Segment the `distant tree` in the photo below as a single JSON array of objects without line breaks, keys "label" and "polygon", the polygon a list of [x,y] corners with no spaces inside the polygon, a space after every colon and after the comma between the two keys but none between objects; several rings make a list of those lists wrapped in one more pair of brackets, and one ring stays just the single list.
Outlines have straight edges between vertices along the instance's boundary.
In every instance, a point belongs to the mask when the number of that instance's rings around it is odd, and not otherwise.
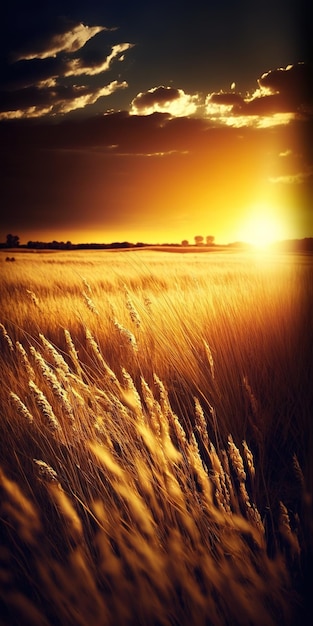
[{"label": "distant tree", "polygon": [[212,246],[214,242],[215,237],[213,236],[206,236],[206,245],[208,246]]},{"label": "distant tree", "polygon": [[203,236],[196,236],[194,237],[195,241],[195,245],[199,246],[203,244],[204,238]]},{"label": "distant tree", "polygon": [[188,240],[184,239],[183,241],[182,239],[181,245],[184,246],[188,246],[189,244]]},{"label": "distant tree", "polygon": [[10,248],[14,248],[19,246],[20,243],[19,236],[10,234],[8,234],[6,240],[6,247]]}]

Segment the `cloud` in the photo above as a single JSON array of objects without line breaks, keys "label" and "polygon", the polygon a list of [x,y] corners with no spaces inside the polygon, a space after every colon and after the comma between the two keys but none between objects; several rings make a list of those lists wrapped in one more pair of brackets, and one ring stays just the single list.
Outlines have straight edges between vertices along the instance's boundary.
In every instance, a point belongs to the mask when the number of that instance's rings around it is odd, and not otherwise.
[{"label": "cloud", "polygon": [[213,111],[213,104],[217,111],[220,107],[220,111],[228,111],[236,115],[264,115],[273,114],[279,112],[286,112],[292,110],[279,93],[272,94],[262,93],[258,90],[251,96],[242,97],[240,94],[219,92],[211,94],[207,97],[206,102],[207,112]]},{"label": "cloud", "polygon": [[270,182],[275,184],[279,184],[279,183],[292,185],[297,184],[302,184],[305,180],[309,178],[313,178],[313,168],[311,167],[306,171],[302,172],[298,172],[294,174],[288,174],[275,177],[269,177]]},{"label": "cloud", "polygon": [[108,29],[103,26],[96,26],[90,27],[81,23],[73,26],[64,32],[54,33],[52,34],[43,41],[39,38],[38,40],[31,43],[29,48],[21,51],[15,55],[15,61],[38,59],[45,59],[49,57],[53,57],[62,52],[66,52],[71,53],[76,52],[82,48],[86,43],[97,34]]},{"label": "cloud", "polygon": [[205,112],[208,117],[213,121],[217,121],[221,123],[226,123],[229,118],[234,111],[236,107],[240,108],[243,106],[244,102],[241,96],[232,92],[233,93],[218,92],[220,93],[213,93],[208,95],[205,100]]},{"label": "cloud", "polygon": [[148,91],[139,93],[133,100],[131,104],[131,112],[135,114],[148,115],[155,112],[159,112],[168,113],[174,116],[186,116],[194,114],[197,110],[198,96],[186,94],[183,90],[171,87],[159,86],[149,89]]},{"label": "cloud", "polygon": [[279,94],[288,102],[294,106],[300,105],[308,101],[312,102],[313,92],[313,86],[312,69],[306,63],[299,63],[294,65],[290,65],[285,68],[279,68],[265,73],[259,78],[258,82],[261,89],[267,89],[272,94]]},{"label": "cloud", "polygon": [[115,59],[123,60],[123,53],[133,47],[133,44],[127,43],[123,43],[121,44],[117,44],[113,46],[109,55],[103,60],[91,64],[86,63],[84,60],[79,58],[67,61],[64,66],[64,77],[84,75],[93,76],[108,70]]},{"label": "cloud", "polygon": [[198,94],[186,94],[183,90],[172,87],[159,86],[140,93],[133,99],[130,110],[132,114],[149,115],[155,112],[163,112],[178,117],[203,113],[214,124],[237,127],[252,126],[258,128],[272,127],[287,124],[292,120],[301,118],[306,119],[312,115],[313,93],[313,82],[311,69],[306,63],[299,63],[295,65],[290,65],[283,69],[272,70],[262,75],[257,81],[258,86],[253,93],[243,95],[234,91],[236,84],[232,83],[230,92],[214,92],[207,95],[203,104]]},{"label": "cloud", "polygon": [[[26,146],[30,149],[39,150],[72,150],[108,153],[112,156],[123,155],[134,155],[170,153],[174,151],[184,153],[205,148],[210,142],[208,135],[210,130],[210,125],[206,120],[189,117],[173,117],[166,113],[154,113],[150,115],[135,115],[122,111],[103,114],[84,119],[71,119],[64,117],[63,121],[58,123],[42,120],[35,123],[27,119],[0,124],[0,145],[3,151],[15,152],[24,151]],[[66,102],[71,103],[74,98],[88,97],[88,91],[75,91],[72,86],[69,94],[65,89],[59,92],[58,99],[60,106],[67,106]],[[219,128],[219,140],[223,142],[230,130]],[[44,106],[44,98],[40,106]],[[30,105],[25,102],[25,107]]]},{"label": "cloud", "polygon": [[257,81],[259,87],[251,94],[242,95],[232,92],[223,92],[208,94],[205,101],[206,114],[216,122],[237,127],[248,126],[263,127],[289,123],[293,119],[310,116],[313,110],[313,83],[311,67],[304,63],[299,63],[295,65],[289,65],[284,69],[280,68],[263,74]]},{"label": "cloud", "polygon": [[87,60],[81,57],[71,58],[67,56],[61,56],[42,59],[35,59],[30,62],[26,61],[20,61],[12,66],[8,75],[3,74],[2,81],[3,98],[5,101],[5,93],[12,93],[16,90],[36,85],[38,87],[43,84],[54,86],[64,78],[79,76],[84,76],[88,77],[97,75],[108,71],[115,60],[122,61],[126,51],[133,47],[133,44],[127,43],[120,43],[112,46],[108,55],[104,59],[102,50],[99,58],[95,56]]},{"label": "cloud", "polygon": [[[58,151],[69,150],[106,154],[113,159],[123,156],[162,155],[173,153],[184,155],[197,154],[201,162],[205,163],[207,155],[216,152],[216,145],[222,152],[235,152],[240,146],[253,144],[264,156],[265,163],[275,147],[275,159],[287,149],[300,155],[297,161],[280,158],[281,167],[270,174],[278,176],[303,170],[303,162],[309,157],[299,151],[299,136],[308,135],[308,124],[304,121],[297,121],[297,129],[292,126],[288,129],[278,126],[270,136],[266,128],[243,127],[238,131],[225,125],[218,125],[205,117],[174,117],[167,113],[156,112],[149,115],[137,115],[123,111],[111,112],[84,119],[72,119],[64,117],[62,122],[52,123],[47,119],[35,123],[26,119],[8,123],[3,122],[0,126],[0,143],[3,147],[3,152],[18,152],[26,149],[39,151]],[[58,100],[50,104],[63,110],[81,104],[86,100],[100,97],[100,91],[90,92],[86,89],[72,87],[58,91]],[[108,84],[107,89],[119,88],[118,84]],[[40,106],[45,106],[45,97]],[[251,160],[247,153],[247,163]],[[288,136],[288,143],[283,137]],[[25,107],[30,105],[25,102]]]},{"label": "cloud", "polygon": [[[0,87],[0,119],[28,118],[62,115],[94,104],[102,97],[112,95],[116,90],[128,88],[128,83],[121,79],[102,83],[101,75],[111,70],[112,64],[116,61],[123,61],[125,53],[134,45],[130,43],[116,43],[108,47],[101,44],[82,50],[87,42],[103,31],[116,31],[102,26],[87,26],[83,24],[74,24],[64,20],[59,20],[53,24],[54,31],[49,23],[42,33],[22,43],[19,52],[12,56],[14,62],[2,68]],[[73,80],[78,77],[83,77],[77,84]],[[97,81],[92,80],[97,76]]]},{"label": "cloud", "polygon": [[283,152],[279,153],[279,156],[283,158],[290,157],[292,155],[292,151],[289,149],[284,150]]},{"label": "cloud", "polygon": [[69,99],[60,99],[54,106],[54,111],[56,108],[58,113],[64,114],[79,108],[85,108],[85,106],[95,103],[99,98],[110,95],[119,89],[125,88],[128,86],[125,81],[121,83],[115,80],[107,85],[96,90],[91,92],[83,87],[77,88],[77,96]]},{"label": "cloud", "polygon": [[119,89],[125,88],[128,86],[125,81],[119,82],[115,80],[105,86],[95,89],[85,86],[58,86],[53,82],[47,86],[43,83],[35,87],[31,87],[12,94],[7,94],[6,100],[2,104],[3,110],[0,114],[0,120],[8,119],[35,118],[41,117],[49,114],[52,115],[65,114],[78,109],[84,108],[88,105],[96,103],[99,98],[110,95]]},{"label": "cloud", "polygon": [[207,98],[207,103],[219,104],[232,107],[237,106],[242,106],[244,101],[241,95],[231,92],[232,93],[226,92],[221,92],[215,93],[210,94]]}]

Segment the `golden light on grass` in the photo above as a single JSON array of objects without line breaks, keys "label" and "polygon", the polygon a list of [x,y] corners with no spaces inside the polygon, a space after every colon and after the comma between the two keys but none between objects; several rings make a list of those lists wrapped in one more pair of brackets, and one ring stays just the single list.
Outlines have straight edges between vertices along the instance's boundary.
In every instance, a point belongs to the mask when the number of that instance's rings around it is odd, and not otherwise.
[{"label": "golden light on grass", "polygon": [[0,363],[2,372],[0,438],[0,601],[2,623],[19,625],[142,626],[240,625],[263,626],[304,624],[305,606],[300,587],[312,555],[311,486],[312,458],[310,451],[311,413],[309,368],[313,335],[311,312],[304,302],[313,295],[312,260],[280,255],[276,263],[258,263],[255,254],[233,252],[184,255],[143,249],[136,252],[80,252],[41,254],[19,253],[17,262],[6,271],[5,253],[0,251],[1,281]]}]

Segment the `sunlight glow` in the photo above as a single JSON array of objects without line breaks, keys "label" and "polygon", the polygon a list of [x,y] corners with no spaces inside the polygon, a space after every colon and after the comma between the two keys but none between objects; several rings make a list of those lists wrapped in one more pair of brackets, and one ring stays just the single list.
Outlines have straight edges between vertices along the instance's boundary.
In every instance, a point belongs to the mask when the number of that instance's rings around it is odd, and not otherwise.
[{"label": "sunlight glow", "polygon": [[259,248],[265,248],[272,243],[281,239],[284,239],[287,235],[285,224],[279,217],[276,210],[264,204],[258,204],[253,207],[240,227],[240,236],[241,240],[251,244]]}]

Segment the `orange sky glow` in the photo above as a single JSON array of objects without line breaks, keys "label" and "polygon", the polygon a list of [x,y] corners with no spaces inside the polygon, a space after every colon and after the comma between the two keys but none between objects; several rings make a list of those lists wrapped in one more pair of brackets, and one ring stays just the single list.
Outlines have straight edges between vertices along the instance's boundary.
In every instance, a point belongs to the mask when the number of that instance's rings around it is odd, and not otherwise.
[{"label": "orange sky glow", "polygon": [[[151,140],[145,138],[144,142],[152,145],[139,145],[134,152],[128,147],[114,146],[104,150],[92,147],[73,149],[56,149],[51,161],[47,155],[47,164],[38,166],[43,170],[43,177],[54,175],[58,180],[59,188],[51,189],[46,202],[51,203],[52,223],[39,227],[23,228],[23,240],[53,240],[79,242],[141,241],[151,243],[180,242],[185,238],[192,244],[196,235],[213,235],[217,244],[241,241],[261,245],[276,240],[312,236],[310,208],[307,203],[306,186],[308,175],[305,170],[298,140],[285,125],[271,128],[208,128],[194,129],[189,137],[182,140],[182,131],[186,132],[192,120],[182,119],[163,152],[159,151],[159,140],[154,137],[151,121],[147,118]],[[170,128],[178,120],[166,118],[157,132]],[[131,116],[125,120],[131,123]]]},{"label": "orange sky glow", "polygon": [[[213,128],[202,118],[173,117],[160,113],[144,116],[133,116],[125,113],[123,124],[129,127],[129,135],[117,138],[118,143],[102,147],[89,142],[76,146],[55,146],[40,151],[29,149],[34,158],[26,167],[19,190],[13,190],[18,202],[22,201],[21,195],[33,179],[33,203],[28,221],[22,213],[14,227],[23,242],[30,240],[83,242],[140,241],[151,243],[180,242],[185,238],[192,244],[196,235],[213,235],[217,244],[241,241],[261,245],[276,240],[309,236],[313,235],[307,183],[313,175],[305,161],[305,155],[297,134],[292,130],[291,123],[263,127],[250,125],[238,128],[225,125]],[[43,201],[47,208],[38,224],[38,212]],[[98,119],[99,131],[107,119],[103,117]],[[116,123],[116,115],[112,114],[112,122]],[[138,128],[132,127],[134,121]]]},{"label": "orange sky glow", "polygon": [[[88,10],[84,19],[55,17],[53,8],[49,19],[41,15],[46,30],[42,31],[39,17],[37,36],[20,26],[20,39],[7,36],[8,62],[0,88],[0,150],[2,217],[0,228],[0,241],[5,241],[8,232],[18,235],[22,244],[31,241],[70,241],[74,243],[109,243],[115,241],[166,243],[194,242],[194,237],[212,235],[219,245],[241,241],[262,246],[276,240],[312,237],[313,157],[312,153],[313,85],[312,72],[308,61],[290,59],[292,50],[274,27],[267,50],[268,60],[262,71],[259,57],[249,59],[239,37],[232,52],[237,61],[224,63],[222,54],[217,68],[211,66],[214,50],[226,51],[228,38],[220,39],[213,30],[207,38],[207,28],[211,28],[211,9],[201,4],[203,20],[195,20],[195,28],[186,41],[185,30],[188,16],[182,8],[177,25],[177,13],[168,9],[168,26],[160,13],[155,15],[164,38],[161,42],[148,21],[149,38],[125,5],[125,18],[113,8],[107,11],[108,22],[105,27],[105,10],[88,25]],[[278,58],[290,58],[285,64],[268,66],[269,58],[276,45]],[[286,12],[284,25],[287,33],[292,19]],[[255,15],[245,14],[246,25],[255,22]],[[219,16],[222,30],[228,25],[223,12]],[[227,4],[228,13],[238,20],[231,2]],[[178,48],[187,69],[180,71]],[[249,43],[251,54],[256,51],[252,34]],[[174,42],[177,56],[170,56]],[[259,20],[267,18],[260,8]],[[261,30],[256,30],[253,37],[261,37]],[[253,75],[253,59],[258,68]],[[77,4],[77,14],[84,10]],[[243,68],[242,53],[247,61]]]}]

